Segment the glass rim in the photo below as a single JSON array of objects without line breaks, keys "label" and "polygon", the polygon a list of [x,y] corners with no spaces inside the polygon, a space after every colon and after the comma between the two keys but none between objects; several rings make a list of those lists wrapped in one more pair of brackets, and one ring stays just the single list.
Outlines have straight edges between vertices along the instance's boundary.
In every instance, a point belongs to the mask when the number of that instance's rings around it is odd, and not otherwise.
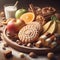
[{"label": "glass rim", "polygon": [[[4,7],[10,6],[14,6],[14,4],[5,4]],[[15,7],[17,7],[16,5]]]}]

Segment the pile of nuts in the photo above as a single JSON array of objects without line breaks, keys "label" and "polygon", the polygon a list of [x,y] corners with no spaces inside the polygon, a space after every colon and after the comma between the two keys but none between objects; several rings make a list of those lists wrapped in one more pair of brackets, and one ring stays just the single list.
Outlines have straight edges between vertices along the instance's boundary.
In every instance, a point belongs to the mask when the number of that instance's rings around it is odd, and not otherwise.
[{"label": "pile of nuts", "polygon": [[55,34],[51,36],[51,34],[49,33],[45,33],[44,35],[40,36],[39,40],[36,42],[36,47],[39,47],[37,48],[41,47],[41,45],[45,47],[49,47],[52,48],[56,47],[58,43],[57,42],[57,37],[56,39],[57,35],[55,35]]},{"label": "pile of nuts", "polygon": [[[56,33],[52,35],[50,33],[46,33],[42,35],[41,35],[38,39],[37,41],[31,43],[31,42],[26,43],[25,41],[24,44],[19,40],[20,39],[14,38],[12,39],[11,35],[10,38],[14,41],[19,45],[22,45],[26,47],[30,47],[33,48],[31,47],[41,48],[45,47],[49,48],[53,48],[52,49],[56,47],[60,44],[60,35],[59,35]],[[15,39],[16,39],[16,40],[15,41]]]}]

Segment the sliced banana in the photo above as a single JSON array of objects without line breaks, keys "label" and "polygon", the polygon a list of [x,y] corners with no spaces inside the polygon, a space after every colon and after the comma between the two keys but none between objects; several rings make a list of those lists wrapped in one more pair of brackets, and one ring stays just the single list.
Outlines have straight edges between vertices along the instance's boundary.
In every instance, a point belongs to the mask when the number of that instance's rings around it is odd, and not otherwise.
[{"label": "sliced banana", "polygon": [[43,27],[44,30],[43,33],[47,31],[49,28],[52,22],[53,21],[50,21],[46,23]]},{"label": "sliced banana", "polygon": [[48,32],[52,34],[55,32],[56,28],[56,21],[53,21],[53,22],[47,32]]}]

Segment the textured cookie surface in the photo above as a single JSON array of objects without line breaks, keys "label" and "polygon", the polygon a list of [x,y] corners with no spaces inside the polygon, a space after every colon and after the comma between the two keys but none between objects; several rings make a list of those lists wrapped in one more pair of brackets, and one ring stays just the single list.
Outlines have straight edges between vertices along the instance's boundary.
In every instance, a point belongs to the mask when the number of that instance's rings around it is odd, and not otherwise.
[{"label": "textured cookie surface", "polygon": [[37,29],[31,25],[27,25],[21,29],[18,34],[18,36],[21,42],[25,44],[28,43],[32,43],[38,40],[39,34]]},{"label": "textured cookie surface", "polygon": [[39,32],[41,32],[43,28],[42,27],[42,26],[39,22],[35,21],[36,22],[32,22],[28,25],[32,25],[32,29],[33,28],[35,27]]}]

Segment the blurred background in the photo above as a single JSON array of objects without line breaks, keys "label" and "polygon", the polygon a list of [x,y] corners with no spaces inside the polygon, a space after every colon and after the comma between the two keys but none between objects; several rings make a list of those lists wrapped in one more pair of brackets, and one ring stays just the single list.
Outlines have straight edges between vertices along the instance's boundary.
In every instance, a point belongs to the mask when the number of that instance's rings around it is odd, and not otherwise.
[{"label": "blurred background", "polygon": [[[51,6],[57,9],[58,13],[60,9],[60,1],[58,0],[18,0],[19,1],[18,8],[27,8],[31,2],[33,5],[34,5],[42,7],[49,6]],[[15,4],[15,3],[17,0],[0,0],[0,10],[2,10],[4,5],[7,4]]]}]

